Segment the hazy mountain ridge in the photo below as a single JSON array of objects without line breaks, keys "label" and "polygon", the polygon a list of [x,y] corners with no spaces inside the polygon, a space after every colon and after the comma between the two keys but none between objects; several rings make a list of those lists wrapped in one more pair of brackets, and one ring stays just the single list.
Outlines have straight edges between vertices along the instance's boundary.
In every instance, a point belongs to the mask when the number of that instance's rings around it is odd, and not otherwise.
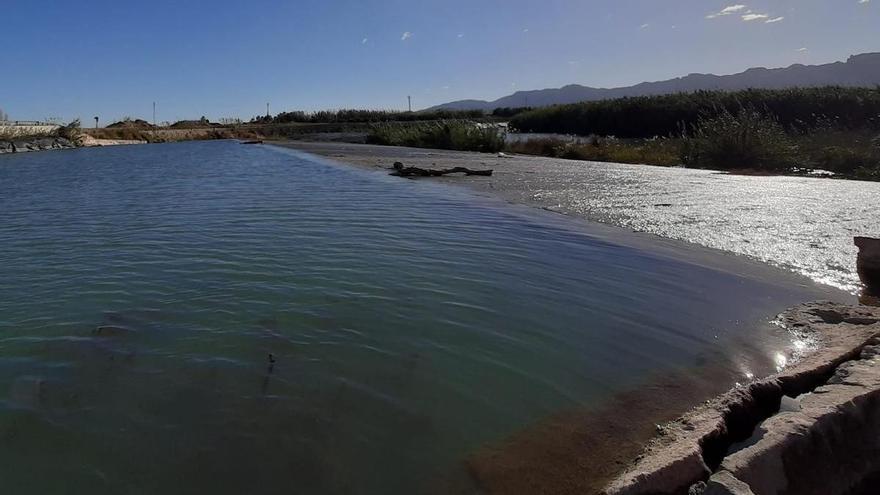
[{"label": "hazy mountain ridge", "polygon": [[522,91],[491,101],[467,99],[434,106],[429,109],[469,110],[474,109],[491,111],[496,108],[529,106],[536,107],[626,97],[645,96],[704,90],[718,90],[733,91],[753,88],[772,89],[824,86],[868,87],[880,85],[880,52],[852,55],[847,61],[818,65],[795,64],[784,68],[751,68],[743,72],[731,75],[695,74],[657,82],[645,82],[631,86],[616,88],[596,88],[574,84],[558,88]]}]

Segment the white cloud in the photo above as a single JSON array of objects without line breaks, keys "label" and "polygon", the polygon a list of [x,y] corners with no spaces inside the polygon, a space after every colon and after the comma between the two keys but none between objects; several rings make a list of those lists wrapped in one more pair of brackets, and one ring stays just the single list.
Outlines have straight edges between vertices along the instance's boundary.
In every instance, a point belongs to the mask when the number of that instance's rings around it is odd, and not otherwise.
[{"label": "white cloud", "polygon": [[806,47],[802,47],[796,50],[797,51],[802,53],[807,52],[810,50]]},{"label": "white cloud", "polygon": [[465,36],[464,33],[459,33],[457,36],[457,38],[463,38]]},{"label": "white cloud", "polygon": [[784,20],[784,18],[783,16],[779,16],[774,18],[768,19],[764,22],[768,24],[775,23],[776,23],[780,22]]},{"label": "white cloud", "polygon": [[871,1],[869,0],[859,0],[858,3],[861,4],[867,4]]},{"label": "white cloud", "polygon": [[647,23],[640,25],[640,29],[647,29],[650,25]]},{"label": "white cloud", "polygon": [[529,29],[528,28],[524,28],[523,31],[523,33],[528,33],[529,31]]},{"label": "white cloud", "polygon": [[407,31],[408,32],[404,32],[401,37],[401,41],[405,41],[413,36],[413,35],[411,32]]},{"label": "white cloud", "polygon": [[362,45],[367,43],[369,41],[367,37],[364,37],[361,42]]},{"label": "white cloud", "polygon": [[724,8],[720,11],[716,13],[710,14],[705,17],[712,19],[719,17],[733,14],[741,11],[747,8],[747,6],[742,4],[734,4],[736,5],[731,5]]},{"label": "white cloud", "polygon": [[765,20],[769,18],[769,16],[765,14],[753,13],[749,13],[741,16],[743,21],[749,22],[757,20]]}]

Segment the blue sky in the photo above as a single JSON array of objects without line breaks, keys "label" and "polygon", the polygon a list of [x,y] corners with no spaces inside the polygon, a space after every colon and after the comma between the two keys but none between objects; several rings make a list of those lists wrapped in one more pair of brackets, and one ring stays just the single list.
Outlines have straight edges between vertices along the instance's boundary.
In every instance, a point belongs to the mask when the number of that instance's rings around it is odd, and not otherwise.
[{"label": "blue sky", "polygon": [[274,113],[280,110],[338,108],[405,108],[408,94],[417,108],[463,98],[493,99],[520,89],[555,87],[571,83],[608,87],[669,78],[694,72],[733,73],[754,66],[783,66],[795,63],[827,63],[861,52],[880,51],[880,0],[745,0],[741,2],[706,0],[389,0],[385,1],[283,0],[153,0],[146,2],[95,0],[82,1],[0,0],[2,36],[8,41],[0,71],[0,105],[13,119],[82,118],[85,123],[97,114],[106,123],[125,116],[151,118],[153,100],[157,102],[159,119],[246,117],[265,112],[266,101]]}]

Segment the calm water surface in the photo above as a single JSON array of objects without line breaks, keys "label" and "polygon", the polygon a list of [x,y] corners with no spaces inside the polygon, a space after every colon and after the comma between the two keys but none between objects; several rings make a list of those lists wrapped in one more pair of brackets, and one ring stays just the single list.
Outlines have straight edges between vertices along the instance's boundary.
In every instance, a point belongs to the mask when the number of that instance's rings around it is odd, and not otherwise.
[{"label": "calm water surface", "polygon": [[461,190],[340,167],[292,152],[225,142],[123,147],[0,157],[0,489],[5,493],[144,493],[440,493],[471,488],[460,462],[468,453],[560,410],[601,405],[609,397],[669,372],[719,366],[729,370],[730,381],[769,370],[775,353],[793,346],[788,336],[766,323],[778,310],[829,292],[773,269],[737,274],[736,262],[715,254],[724,270],[690,262],[688,249],[660,254],[614,242],[587,224],[543,212],[527,213]]}]

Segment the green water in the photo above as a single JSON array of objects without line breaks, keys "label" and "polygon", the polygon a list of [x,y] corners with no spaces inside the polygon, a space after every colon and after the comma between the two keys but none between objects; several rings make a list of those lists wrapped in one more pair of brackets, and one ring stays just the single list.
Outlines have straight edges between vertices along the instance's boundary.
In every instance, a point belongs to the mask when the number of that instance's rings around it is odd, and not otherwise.
[{"label": "green water", "polygon": [[765,323],[776,311],[823,293],[818,287],[786,285],[769,272],[765,280],[689,263],[684,247],[680,257],[661,255],[610,240],[587,224],[520,210],[444,186],[344,168],[291,152],[226,142],[121,147],[0,157],[0,490],[16,494],[353,493],[441,493],[472,490],[461,462],[469,453],[559,411],[600,405],[611,396],[670,370],[716,362],[730,368],[731,381],[787,344],[784,335],[772,334]]}]

